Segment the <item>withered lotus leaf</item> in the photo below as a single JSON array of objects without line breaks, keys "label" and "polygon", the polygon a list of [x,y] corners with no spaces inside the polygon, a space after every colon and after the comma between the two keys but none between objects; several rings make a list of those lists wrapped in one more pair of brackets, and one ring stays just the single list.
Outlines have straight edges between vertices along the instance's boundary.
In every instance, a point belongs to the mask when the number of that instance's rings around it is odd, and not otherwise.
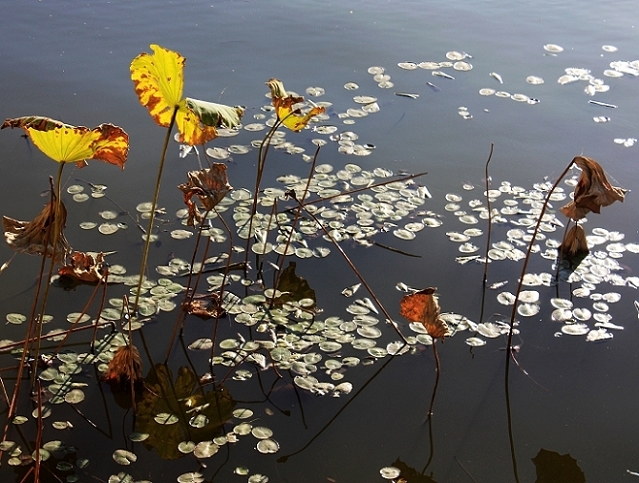
[{"label": "withered lotus leaf", "polygon": [[400,314],[410,322],[419,322],[423,324],[428,334],[435,339],[440,338],[444,338],[448,333],[448,327],[444,321],[440,319],[440,309],[436,295],[434,295],[437,288],[429,287],[405,296],[400,300]]},{"label": "withered lotus leaf", "polygon": [[573,163],[580,167],[582,171],[574,192],[573,200],[560,209],[567,216],[576,221],[585,217],[589,212],[600,213],[600,208],[611,204],[617,201],[623,201],[625,197],[625,190],[619,187],[615,187],[611,185],[606,176],[603,169],[598,162],[593,159],[582,156],[578,156],[573,159]]},{"label": "withered lotus leaf", "polygon": [[588,254],[589,250],[586,237],[586,233],[581,225],[575,225],[567,232],[558,251],[564,256],[573,257],[576,255],[584,255]]},{"label": "withered lotus leaf", "polygon": [[103,281],[108,272],[108,266],[105,261],[103,253],[98,253],[95,257],[90,254],[76,251],[71,255],[69,263],[58,270],[59,275],[68,277],[86,283],[97,283]]},{"label": "withered lotus leaf", "polygon": [[6,119],[1,127],[23,128],[35,145],[46,155],[58,163],[75,163],[79,167],[86,166],[86,160],[93,159],[100,160],[118,166],[123,169],[128,156],[129,142],[128,134],[120,127],[106,123],[100,125],[92,129],[82,126],[72,126],[50,118],[35,116],[27,116],[11,119]]},{"label": "withered lotus leaf", "polygon": [[193,196],[197,196],[203,207],[208,211],[212,210],[233,188],[228,181],[226,164],[221,163],[214,163],[211,167],[197,171],[191,171],[187,173],[188,182],[179,185],[178,187],[184,194],[184,201],[187,206],[189,214],[187,224],[193,226],[196,222],[203,222],[203,217],[194,201],[192,200]]},{"label": "withered lotus leaf", "polygon": [[130,69],[135,91],[141,104],[146,107],[157,124],[164,127],[169,127],[173,113],[177,108],[175,124],[179,132],[179,142],[193,146],[203,144],[217,137],[216,126],[236,127],[239,123],[239,119],[243,112],[241,109],[182,97],[184,81],[184,67],[186,59],[177,52],[152,44],[150,47],[153,53],[142,53],[133,59]]},{"label": "withered lotus leaf", "polygon": [[266,82],[271,92],[272,103],[275,108],[278,118],[283,124],[294,132],[298,132],[305,128],[312,117],[325,112],[325,108],[316,106],[303,113],[298,105],[304,101],[303,97],[290,95],[285,90],[282,82],[277,79],[273,78]]},{"label": "withered lotus leaf", "polygon": [[136,383],[142,381],[142,361],[138,349],[133,345],[125,345],[119,347],[116,351],[113,358],[109,363],[106,371],[103,375],[103,379],[107,382],[121,384],[131,382]]},{"label": "withered lotus leaf", "polygon": [[204,320],[207,320],[213,318],[218,319],[226,315],[226,311],[222,306],[219,294],[215,292],[211,292],[210,294],[196,294],[193,300],[184,304],[184,308],[188,314],[194,315]]},{"label": "withered lotus leaf", "polygon": [[[66,222],[67,213],[64,203],[60,202],[60,209],[57,218],[55,214],[55,199],[48,203],[38,215],[31,221],[21,221],[3,215],[3,224],[5,241],[15,250],[24,253],[42,255],[53,258],[54,262],[60,262],[64,260],[67,254],[71,252],[71,248],[63,233]],[[53,246],[54,230],[55,226],[59,234],[55,250]]]}]

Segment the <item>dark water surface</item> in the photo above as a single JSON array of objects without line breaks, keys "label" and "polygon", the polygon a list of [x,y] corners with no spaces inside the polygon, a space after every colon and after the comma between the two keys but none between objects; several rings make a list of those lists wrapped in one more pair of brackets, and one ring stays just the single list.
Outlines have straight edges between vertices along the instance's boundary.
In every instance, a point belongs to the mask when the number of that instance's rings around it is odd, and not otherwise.
[{"label": "dark water surface", "polygon": [[[318,162],[340,169],[347,163],[429,174],[421,180],[434,196],[422,207],[441,215],[443,227],[423,230],[412,243],[382,233],[376,240],[422,257],[414,259],[378,248],[345,247],[350,257],[395,319],[399,320],[397,283],[437,287],[442,308],[479,322],[483,265],[455,263],[460,251],[444,234],[470,228],[445,209],[447,192],[463,195],[462,209],[473,199],[483,199],[484,166],[493,143],[491,171],[494,189],[504,180],[531,190],[533,183],[555,179],[576,154],[595,158],[629,192],[625,200],[590,216],[585,230],[600,227],[626,234],[623,243],[639,243],[637,145],[624,147],[613,140],[639,137],[639,79],[629,75],[613,79],[602,75],[612,61],[639,59],[639,8],[635,1],[295,1],[60,2],[30,1],[4,2],[0,19],[0,118],[40,115],[91,127],[107,121],[121,126],[130,134],[131,148],[125,171],[95,161],[83,170],[64,169],[67,185],[86,182],[108,184],[108,198],[135,215],[136,204],[150,200],[164,133],[139,104],[129,76],[130,61],[154,42],[186,56],[185,96],[246,107],[243,123],[260,122],[268,78],[276,77],[301,95],[309,85],[325,88],[326,94],[313,100],[332,102],[326,123],[360,135],[357,142],[377,147],[367,158],[340,154],[334,142],[321,149]],[[257,440],[248,435],[234,445],[226,445],[202,466],[191,456],[169,461],[127,439],[133,428],[132,414],[114,405],[108,388],[98,391],[93,370],[85,374],[86,399],[76,407],[101,429],[95,429],[64,404],[45,423],[44,442],[59,439],[78,448],[78,458],[90,459],[88,468],[75,470],[80,482],[104,481],[124,470],[136,481],[170,482],[186,471],[201,471],[208,482],[247,481],[232,471],[241,465],[276,482],[383,482],[378,470],[401,461],[421,473],[434,449],[425,479],[405,476],[409,482],[514,482],[504,392],[505,339],[499,337],[472,351],[463,341],[474,334],[460,333],[438,346],[442,367],[430,437],[426,417],[436,374],[431,347],[418,346],[414,354],[347,369],[344,378],[355,386],[351,395],[317,397],[293,387],[287,373],[265,403],[256,375],[248,381],[231,381],[226,385],[239,407],[250,407],[255,413],[253,424],[271,427],[281,449],[274,455],[262,455],[254,449]],[[536,287],[543,302],[540,314],[521,319],[518,360],[529,376],[512,365],[510,386],[513,431],[520,481],[536,481],[533,459],[541,448],[574,457],[589,482],[633,481],[626,470],[639,471],[639,372],[636,288],[601,282],[595,293],[619,292],[623,298],[610,308],[613,323],[626,327],[605,342],[586,342],[585,336],[556,336],[562,325],[551,320],[550,297],[567,297],[580,284]],[[22,220],[31,219],[48,198],[40,198],[57,167],[17,132],[1,131],[0,213]],[[116,208],[104,199],[74,204],[69,195],[67,236],[76,250],[117,251],[110,261],[138,274],[141,240],[130,219],[128,230],[108,236],[78,228],[80,221],[100,221],[97,212]],[[298,271],[316,291],[324,316],[350,317],[340,290],[358,281],[334,248],[328,259],[298,260]],[[40,260],[20,253],[0,277],[1,313],[28,313]],[[175,142],[170,145],[159,204],[167,207],[168,231],[181,227],[172,214],[181,207],[181,196],[173,186],[185,181],[185,171],[198,168],[193,156],[180,160]],[[443,69],[456,80],[432,76],[429,70],[401,70],[398,62],[444,61],[448,50],[470,53],[471,72]],[[272,150],[262,186],[276,186],[280,174],[307,176],[309,165],[298,156]],[[55,288],[48,311],[56,316],[51,326],[67,328],[66,313],[80,309],[92,290],[84,287],[70,293]],[[145,328],[144,341],[155,360],[162,360],[175,314],[165,315]],[[585,81],[560,86],[557,80],[570,67],[587,69],[610,86],[609,92],[585,95]],[[253,189],[257,149],[228,164],[231,185]],[[166,233],[150,255],[150,266],[164,265],[172,255],[189,258],[190,242],[172,240]],[[376,96],[381,111],[344,126],[337,114],[354,107],[354,95]],[[502,290],[515,291],[521,261],[492,263],[488,281],[510,280]],[[212,335],[212,322],[189,321],[184,343]],[[487,87],[540,99],[536,105],[477,93]],[[638,254],[627,251],[620,260],[622,277],[638,276]],[[118,448],[132,448],[139,460],[126,468],[115,463],[110,455]],[[236,138],[214,140],[210,145],[248,144],[265,134],[242,131]],[[367,69],[382,65],[395,86],[380,90]],[[309,131],[286,134],[287,139],[313,153],[311,140],[320,136]],[[511,313],[489,290],[484,318]],[[7,440],[34,441],[33,417],[21,430],[10,429]],[[217,340],[236,337],[244,329],[225,318]],[[22,340],[25,326],[5,325],[0,339]],[[0,480],[19,482],[4,454]],[[536,256],[528,272],[549,271],[551,263]],[[198,373],[207,372],[206,353],[191,355]],[[382,325],[381,346],[397,338],[391,327]],[[74,430],[55,431],[50,422],[72,420]],[[173,372],[187,361],[178,348],[171,359]],[[277,379],[270,370],[259,375],[266,391]],[[619,106],[616,110],[588,104],[590,98]],[[560,44],[564,52],[549,56],[545,44]],[[503,240],[510,224],[495,228],[495,240]],[[13,254],[4,242],[0,248],[2,264]],[[530,74],[544,78],[545,84],[531,85],[525,81]],[[19,414],[29,416],[32,409],[25,395]],[[465,106],[474,118],[465,121],[457,111]],[[610,116],[610,123],[594,123],[593,116]],[[396,96],[395,92],[418,93],[419,99]],[[591,307],[593,301],[574,299],[576,306]],[[357,82],[359,90],[345,90],[346,82]],[[602,51],[603,44],[616,46],[617,52]],[[15,363],[4,354],[2,368]],[[500,73],[503,86],[489,75]],[[464,192],[463,182],[477,187]],[[475,226],[486,231],[485,219]],[[485,237],[473,241],[483,248]]]}]

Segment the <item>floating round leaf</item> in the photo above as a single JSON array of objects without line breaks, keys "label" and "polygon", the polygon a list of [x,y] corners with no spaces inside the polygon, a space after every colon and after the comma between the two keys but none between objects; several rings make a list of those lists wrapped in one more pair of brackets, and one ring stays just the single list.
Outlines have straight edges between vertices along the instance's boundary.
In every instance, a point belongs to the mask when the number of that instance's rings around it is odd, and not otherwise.
[{"label": "floating round leaf", "polygon": [[542,48],[548,52],[554,53],[558,53],[563,52],[564,48],[560,46],[555,44],[547,44]]},{"label": "floating round leaf", "polygon": [[129,465],[132,463],[137,461],[137,456],[133,453],[127,450],[119,449],[114,452],[112,456],[115,462],[121,465]]},{"label": "floating round leaf", "polygon": [[18,325],[21,324],[27,320],[26,316],[22,314],[16,313],[9,313],[6,315],[6,319],[7,323],[12,324]]},{"label": "floating round leaf", "polygon": [[117,224],[111,223],[102,223],[98,228],[99,232],[105,235],[109,235],[113,234],[119,230],[119,226]]},{"label": "floating round leaf", "polygon": [[401,473],[400,469],[395,467],[385,467],[380,470],[380,475],[385,479],[392,480],[399,477]]},{"label": "floating round leaf", "polygon": [[212,456],[218,452],[219,446],[211,441],[202,441],[196,445],[193,451],[194,456],[198,458],[207,458]]},{"label": "floating round leaf", "polygon": [[511,305],[514,303],[515,299],[515,295],[509,292],[501,292],[497,297],[498,302],[504,305]]},{"label": "floating round leaf", "polygon": [[65,394],[64,399],[67,403],[72,404],[76,404],[84,400],[85,399],[85,395],[83,391],[79,389],[72,389],[72,390]]},{"label": "floating round leaf", "polygon": [[204,477],[201,473],[197,472],[187,472],[189,473],[184,473],[180,475],[177,479],[178,483],[201,483],[204,481]]},{"label": "floating round leaf", "polygon": [[188,454],[192,452],[195,448],[196,444],[192,441],[183,441],[178,444],[178,451],[179,451],[184,454]]},{"label": "floating round leaf", "polygon": [[564,334],[577,336],[582,335],[586,335],[590,330],[586,324],[575,323],[577,324],[570,324],[562,326],[561,330]]},{"label": "floating round leaf", "polygon": [[171,425],[176,423],[180,420],[179,419],[176,415],[168,413],[158,413],[154,418],[154,419],[158,424],[165,425]]},{"label": "floating round leaf", "polygon": [[477,337],[471,337],[466,339],[466,344],[470,346],[475,347],[486,345],[486,341]]}]

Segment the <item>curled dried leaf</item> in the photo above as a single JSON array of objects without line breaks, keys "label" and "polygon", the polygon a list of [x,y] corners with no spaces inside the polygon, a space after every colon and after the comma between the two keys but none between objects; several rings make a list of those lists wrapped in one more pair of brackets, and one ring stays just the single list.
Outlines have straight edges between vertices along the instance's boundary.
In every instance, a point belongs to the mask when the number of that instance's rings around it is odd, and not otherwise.
[{"label": "curled dried leaf", "polygon": [[279,79],[272,78],[267,83],[271,92],[272,102],[277,114],[279,120],[287,127],[293,131],[298,132],[305,128],[313,116],[326,112],[324,107],[313,106],[304,113],[299,105],[305,100],[300,96],[295,96],[288,94],[284,88],[283,84]]},{"label": "curled dried leaf", "polygon": [[448,326],[440,317],[440,307],[436,296],[435,295],[436,288],[429,287],[404,296],[400,302],[400,314],[410,322],[419,322],[423,324],[428,334],[435,339],[440,338],[444,338],[448,333]]},{"label": "curled dried leaf", "polygon": [[142,381],[142,361],[138,350],[133,344],[121,346],[117,349],[113,358],[109,363],[107,370],[103,375],[103,379],[108,382],[122,384],[132,382],[136,383]]},{"label": "curled dried leaf", "polygon": [[80,282],[89,283],[97,283],[105,280],[108,273],[108,266],[105,261],[103,253],[98,253],[95,257],[90,254],[76,251],[71,255],[69,263],[58,270],[59,275],[71,278]]},{"label": "curled dried leaf", "polygon": [[190,314],[205,320],[212,318],[218,319],[226,315],[226,310],[222,307],[219,293],[213,292],[209,294],[196,294],[193,299],[193,300],[184,304],[185,311]]},{"label": "curled dried leaf", "polygon": [[570,257],[587,255],[589,251],[585,232],[581,225],[575,225],[567,232],[558,251],[564,256]]},{"label": "curled dried leaf", "polygon": [[[71,248],[63,233],[66,222],[67,213],[63,202],[59,202],[60,209],[57,217],[55,213],[56,202],[54,197],[32,221],[21,221],[3,215],[4,236],[6,241],[14,250],[24,253],[42,255],[53,258],[55,262],[61,262],[71,252]],[[54,231],[53,226],[59,234],[55,250],[53,246]]]},{"label": "curled dried leaf", "polygon": [[600,213],[600,208],[611,204],[617,201],[623,201],[625,197],[625,190],[619,187],[615,187],[611,185],[606,176],[603,169],[598,162],[593,159],[582,156],[578,156],[573,159],[573,163],[580,167],[582,171],[577,184],[575,188],[573,200],[560,209],[567,216],[577,221],[585,217],[589,212]]},{"label": "curled dried leaf", "polygon": [[197,196],[203,207],[208,211],[212,210],[233,188],[228,182],[228,178],[226,172],[226,165],[219,163],[214,163],[211,167],[197,171],[192,171],[188,172],[188,182],[177,186],[184,194],[184,200],[188,208],[189,217],[186,224],[193,226],[196,222],[203,222],[203,217],[194,201],[192,200],[193,196]]}]

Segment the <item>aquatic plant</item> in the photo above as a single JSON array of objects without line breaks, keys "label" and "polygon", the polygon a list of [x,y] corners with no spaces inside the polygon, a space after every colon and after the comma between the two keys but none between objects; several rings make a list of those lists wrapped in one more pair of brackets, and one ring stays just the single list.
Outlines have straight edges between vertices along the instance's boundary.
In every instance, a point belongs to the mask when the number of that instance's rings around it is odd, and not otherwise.
[{"label": "aquatic plant", "polygon": [[189,145],[197,145],[204,144],[217,136],[216,128],[223,126],[230,128],[238,126],[243,112],[241,108],[228,106],[182,97],[184,78],[183,72],[186,59],[177,52],[166,49],[153,43],[150,47],[154,54],[142,53],[132,60],[130,70],[135,90],[141,104],[146,107],[157,124],[167,128],[164,144],[160,160],[148,225],[145,236],[145,242],[140,269],[140,275],[133,310],[137,311],[140,294],[144,278],[152,234],[166,153],[173,125],[177,126],[179,134],[179,141]]}]

